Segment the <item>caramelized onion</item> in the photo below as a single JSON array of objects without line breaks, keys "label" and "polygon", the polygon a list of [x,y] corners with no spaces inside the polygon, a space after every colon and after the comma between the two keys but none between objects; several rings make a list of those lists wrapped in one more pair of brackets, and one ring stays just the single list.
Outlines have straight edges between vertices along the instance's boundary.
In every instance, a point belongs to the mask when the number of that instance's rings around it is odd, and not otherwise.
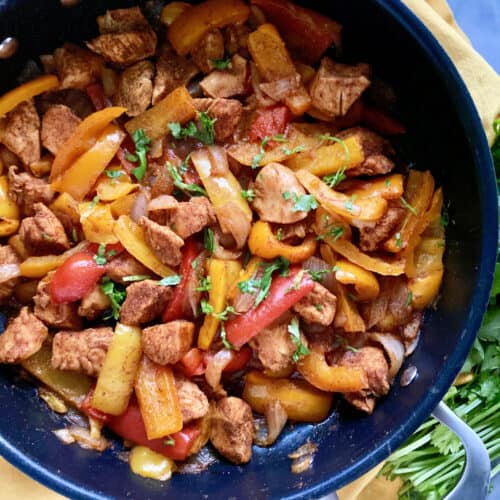
[{"label": "caramelized onion", "polygon": [[0,283],[4,283],[8,281],[21,275],[20,268],[18,264],[2,264],[0,267]]},{"label": "caramelized onion", "polygon": [[405,349],[403,344],[400,339],[391,334],[383,333],[370,333],[369,338],[382,346],[389,360],[389,375],[391,379],[397,374],[401,367],[405,357]]},{"label": "caramelized onion", "polygon": [[132,206],[130,215],[133,221],[137,223],[141,217],[147,215],[147,211],[149,200],[149,196],[147,192],[142,188],[138,193],[136,197]]},{"label": "caramelized onion", "polygon": [[70,444],[77,442],[82,448],[95,450],[101,452],[105,450],[110,444],[106,439],[101,436],[97,439],[92,437],[89,429],[74,425],[67,428],[59,429],[52,432],[65,444]]},{"label": "caramelized onion", "polygon": [[214,247],[213,256],[218,259],[227,260],[235,260],[240,257],[242,252],[238,250],[228,250],[222,245],[222,241],[225,237],[225,236],[217,225],[213,230],[214,240]]},{"label": "caramelized onion", "polygon": [[[318,271],[324,271],[331,270],[331,266],[327,262],[320,258],[313,256],[305,260],[302,265],[304,269],[317,272]],[[335,292],[335,277],[334,273],[330,271],[321,275],[320,279],[320,283],[327,288],[330,292]]]},{"label": "caramelized onion", "polygon": [[227,349],[224,349],[219,351],[208,361],[205,373],[205,379],[212,389],[216,390],[219,388],[223,369],[230,363],[234,356],[233,352]]}]

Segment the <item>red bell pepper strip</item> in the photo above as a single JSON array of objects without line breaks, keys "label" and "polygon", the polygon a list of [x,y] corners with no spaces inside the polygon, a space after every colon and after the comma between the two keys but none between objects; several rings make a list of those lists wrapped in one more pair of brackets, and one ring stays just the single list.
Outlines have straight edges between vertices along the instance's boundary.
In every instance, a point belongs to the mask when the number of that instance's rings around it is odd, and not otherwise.
[{"label": "red bell pepper strip", "polygon": [[267,21],[275,25],[289,48],[298,55],[300,59],[309,64],[313,64],[317,62],[325,51],[333,44],[340,46],[342,26],[329,18],[318,13],[285,0],[251,0],[251,4],[258,6],[266,16]]},{"label": "red bell pepper strip", "polygon": [[234,352],[234,356],[232,360],[227,364],[223,370],[226,373],[230,373],[238,371],[243,369],[247,364],[250,360],[252,356],[252,350],[249,346],[244,346],[238,351]]},{"label": "red bell pepper strip", "polygon": [[[308,274],[304,272],[300,278],[298,274],[302,271],[300,267],[295,267],[291,268],[287,277],[279,276],[273,279],[268,296],[257,308],[253,309],[226,322],[225,327],[227,340],[236,347],[240,347],[254,337],[264,328],[269,325],[301,299],[313,289],[314,283]],[[299,282],[295,283],[296,278]]]},{"label": "red bell pepper strip", "polygon": [[206,367],[205,360],[205,352],[198,348],[192,348],[180,359],[180,368],[183,372],[185,376],[190,377],[202,375],[205,371]]},{"label": "red bell pepper strip", "polygon": [[184,315],[183,307],[186,290],[186,287],[189,281],[190,275],[193,271],[193,263],[200,252],[198,245],[193,239],[188,239],[183,248],[182,260],[180,266],[179,272],[182,277],[181,282],[175,287],[172,299],[167,306],[163,316],[163,321],[167,322],[181,319]]},{"label": "red bell pepper strip", "polygon": [[256,117],[251,126],[249,134],[249,140],[252,142],[261,142],[265,137],[270,138],[279,134],[284,134],[291,117],[288,107],[284,106],[272,106],[274,107],[265,108],[257,110]]},{"label": "red bell pepper strip", "polygon": [[57,304],[76,301],[84,297],[87,293],[91,291],[105,271],[105,267],[97,264],[92,255],[85,252],[78,252],[67,259],[56,271],[49,285],[49,291],[52,301]]},{"label": "red bell pepper strip", "polygon": [[398,135],[405,134],[406,130],[405,126],[395,119],[384,112],[376,108],[370,106],[364,105],[362,110],[361,119],[364,124],[384,135]]}]

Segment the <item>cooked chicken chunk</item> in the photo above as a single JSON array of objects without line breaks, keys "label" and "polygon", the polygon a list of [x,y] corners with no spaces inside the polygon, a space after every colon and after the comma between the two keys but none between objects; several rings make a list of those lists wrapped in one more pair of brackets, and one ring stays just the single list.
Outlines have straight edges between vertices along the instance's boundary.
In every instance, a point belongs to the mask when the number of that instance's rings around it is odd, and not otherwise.
[{"label": "cooked chicken chunk", "polygon": [[68,249],[70,245],[63,226],[51,210],[41,203],[35,203],[34,208],[35,212],[34,216],[23,219],[20,227],[19,234],[26,248],[31,255],[37,255],[58,254]]},{"label": "cooked chicken chunk", "polygon": [[310,92],[313,106],[324,114],[333,118],[337,117],[344,116],[352,105],[370,85],[369,74],[369,67],[365,64],[359,64],[352,66],[334,62],[326,56],[321,61],[320,67],[313,80],[311,85]]},{"label": "cooked chicken chunk", "polygon": [[231,24],[225,28],[224,36],[225,44],[225,49],[228,54],[233,55],[238,52],[248,54],[247,44],[248,36],[250,32],[250,28],[244,24]]},{"label": "cooked chicken chunk", "polygon": [[178,362],[190,348],[193,340],[194,332],[194,324],[188,321],[182,320],[178,320],[153,326],[144,329],[142,333],[142,340],[144,353],[153,361],[161,365],[174,364]]},{"label": "cooked chicken chunk", "polygon": [[202,72],[206,74],[210,72],[215,67],[213,61],[223,60],[224,54],[224,40],[220,30],[215,30],[206,34],[204,38],[199,43],[197,47],[191,53],[193,61]]},{"label": "cooked chicken chunk", "polygon": [[375,404],[376,397],[384,395],[388,392],[390,387],[389,372],[389,367],[382,350],[376,347],[366,346],[356,352],[346,351],[339,361],[339,365],[352,368],[357,368],[363,370],[368,381],[369,387],[368,389],[354,393],[348,393],[344,394],[345,399],[357,408],[369,414],[373,411]]},{"label": "cooked chicken chunk", "polygon": [[136,116],[143,112],[150,106],[152,97],[153,87],[152,80],[154,72],[154,65],[149,61],[141,61],[122,71],[119,81],[117,91],[114,97],[114,105],[126,107],[128,116]]},{"label": "cooked chicken chunk", "polygon": [[174,185],[172,177],[167,169],[166,169],[164,164],[158,163],[152,161],[148,165],[146,176],[143,184],[151,186],[151,198],[155,198],[162,195],[168,195],[172,193],[174,189]]},{"label": "cooked chicken chunk", "polygon": [[246,89],[247,67],[247,60],[238,55],[234,55],[231,61],[231,68],[220,71],[213,71],[200,82],[200,86],[205,94],[213,98],[226,98],[240,95],[244,93]]},{"label": "cooked chicken chunk", "polygon": [[146,280],[134,283],[127,287],[127,297],[121,308],[120,315],[120,321],[125,324],[130,325],[138,325],[152,321],[161,315],[165,309],[167,303],[171,297],[172,291],[169,287],[159,285],[158,282],[151,280]]},{"label": "cooked chicken chunk", "polygon": [[111,307],[111,304],[109,299],[101,289],[99,285],[97,285],[82,298],[78,311],[79,315],[90,320],[94,320],[100,317],[105,311]]},{"label": "cooked chicken chunk", "polygon": [[0,126],[0,142],[4,144],[8,149],[18,156],[26,166],[40,159],[41,152],[40,143],[40,120],[33,101],[29,100],[21,103],[9,113],[7,115],[4,122]]},{"label": "cooked chicken chunk", "polygon": [[83,119],[95,111],[93,104],[87,93],[81,90],[69,88],[62,90],[47,92],[36,97],[36,105],[38,110],[41,115],[44,115],[49,109],[55,105],[62,105],[71,109],[73,113],[81,119]]},{"label": "cooked chicken chunk", "polygon": [[312,291],[293,306],[293,310],[297,312],[307,323],[315,323],[326,326],[330,325],[333,321],[335,316],[337,299],[335,295],[322,285],[316,282]]},{"label": "cooked chicken chunk", "polygon": [[163,194],[151,200],[148,205],[148,218],[161,225],[171,225],[180,204],[173,196]]},{"label": "cooked chicken chunk", "polygon": [[254,436],[254,428],[252,411],[249,405],[241,399],[236,397],[225,397],[217,402],[211,417],[210,440],[215,448],[226,458],[232,462],[238,464],[246,463],[251,459],[252,451],[252,444]]},{"label": "cooked chicken chunk", "polygon": [[203,417],[209,412],[209,404],[206,394],[194,383],[182,375],[176,374],[175,377],[175,383],[184,425],[192,421]]},{"label": "cooked chicken chunk", "polygon": [[156,73],[154,81],[153,96],[152,102],[155,104],[166,96],[176,88],[180,86],[186,86],[189,82],[198,72],[197,67],[189,60],[182,56],[177,55],[177,53],[168,46],[164,46],[161,51],[156,66]]},{"label": "cooked chicken chunk", "polygon": [[181,248],[184,244],[184,240],[168,227],[159,225],[145,217],[141,217],[139,224],[144,230],[145,239],[147,243],[152,249],[161,262],[174,267],[179,265],[182,257]]},{"label": "cooked chicken chunk", "polygon": [[93,53],[76,45],[67,43],[54,51],[54,60],[60,83],[60,89],[66,89],[70,88],[77,89],[84,89],[91,84],[96,82],[100,78],[103,63],[100,57]]},{"label": "cooked chicken chunk", "polygon": [[9,196],[19,207],[24,216],[32,216],[35,212],[34,206],[38,203],[42,203],[47,206],[54,198],[54,193],[47,181],[35,177],[28,173],[24,172],[17,174],[18,169],[14,166],[10,166],[8,174]]},{"label": "cooked chicken chunk", "polygon": [[149,24],[138,6],[135,7],[119,9],[109,10],[103,15],[97,17],[97,22],[100,34],[115,33],[130,31],[140,31],[150,29]]},{"label": "cooked chicken chunk", "polygon": [[108,262],[106,266],[106,274],[111,280],[128,286],[129,283],[123,280],[124,277],[139,275],[152,277],[153,273],[127,252],[123,252]]},{"label": "cooked chicken chunk", "polygon": [[48,334],[48,330],[46,326],[30,312],[27,307],[23,307],[17,317],[10,322],[0,338],[0,363],[17,363],[28,358],[37,352],[41,347]]},{"label": "cooked chicken chunk", "polygon": [[217,119],[214,124],[215,140],[221,142],[228,139],[232,136],[240,122],[243,112],[243,107],[241,103],[235,99],[221,99],[199,98],[193,100],[194,105],[199,112],[207,112],[211,119]]},{"label": "cooked chicken chunk", "polygon": [[257,212],[261,219],[270,222],[285,224],[295,223],[307,218],[307,212],[299,210],[294,210],[295,202],[295,198],[306,194],[305,190],[299,182],[292,170],[278,163],[270,163],[261,169],[254,182],[250,187],[254,190],[255,196],[252,202],[253,209]]},{"label": "cooked chicken chunk", "polygon": [[[20,260],[13,248],[9,245],[0,245],[0,264],[4,269],[8,266],[16,266],[20,264]],[[0,305],[6,304],[10,298],[15,288],[19,281],[19,278],[12,278],[4,282],[0,283]]]},{"label": "cooked chicken chunk", "polygon": [[33,299],[34,303],[34,313],[37,318],[44,322],[47,326],[55,328],[77,330],[81,329],[82,324],[82,320],[77,311],[77,303],[67,303],[57,304],[52,301],[49,291],[50,282],[55,272],[51,271],[38,283],[37,292]]},{"label": "cooked chicken chunk", "polygon": [[42,119],[41,132],[41,137],[42,145],[54,155],[56,155],[60,148],[71,136],[74,132],[76,128],[81,122],[80,118],[74,114],[72,110],[68,107],[63,105],[54,105],[47,110]]},{"label": "cooked chicken chunk", "polygon": [[66,331],[57,333],[53,338],[51,363],[53,368],[58,369],[80,372],[93,377],[97,377],[101,370],[109,346],[113,337],[113,329],[110,327],[102,327],[100,328],[89,328],[82,331]]}]

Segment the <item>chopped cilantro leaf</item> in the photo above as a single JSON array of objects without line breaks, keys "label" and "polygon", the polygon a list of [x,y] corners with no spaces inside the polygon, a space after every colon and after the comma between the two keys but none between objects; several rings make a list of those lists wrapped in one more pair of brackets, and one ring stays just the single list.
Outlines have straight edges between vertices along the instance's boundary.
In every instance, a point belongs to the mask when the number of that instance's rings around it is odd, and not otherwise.
[{"label": "chopped cilantro leaf", "polygon": [[175,441],[173,437],[169,436],[165,439],[164,438],[163,444],[167,446],[173,446],[175,445]]},{"label": "chopped cilantro leaf", "polygon": [[350,212],[352,212],[353,208],[353,204],[356,199],[356,195],[352,195],[350,199],[345,203],[345,208]]},{"label": "chopped cilantro leaf", "polygon": [[202,299],[200,303],[202,313],[205,314],[213,314],[214,310],[213,307],[206,299]]},{"label": "chopped cilantro leaf", "polygon": [[112,318],[116,320],[119,320],[120,310],[122,305],[126,298],[126,291],[124,287],[114,282],[108,277],[104,276],[101,281],[100,287],[103,293],[107,296],[110,301],[111,305],[111,311],[109,315],[104,316],[104,319],[108,319]]},{"label": "chopped cilantro leaf", "polygon": [[200,278],[199,285],[195,290],[199,292],[209,292],[211,289],[211,280],[210,276]]},{"label": "chopped cilantro leaf", "polygon": [[210,256],[213,254],[214,250],[215,241],[214,240],[214,233],[212,229],[210,228],[206,228],[204,232],[204,246]]},{"label": "chopped cilantro leaf", "polygon": [[255,194],[254,190],[250,189],[246,190],[242,190],[240,191],[242,198],[246,200],[251,201],[254,199],[255,195]]},{"label": "chopped cilantro leaf", "polygon": [[280,229],[279,227],[276,233],[276,238],[279,242],[280,241],[283,239],[283,230],[280,226]]},{"label": "chopped cilantro leaf", "polygon": [[292,149],[285,147],[282,150],[285,155],[293,155],[303,151],[307,148],[304,147],[306,146],[300,145]]},{"label": "chopped cilantro leaf", "polygon": [[163,286],[173,286],[177,285],[181,282],[182,278],[180,275],[172,275],[162,278],[158,283],[158,285]]},{"label": "chopped cilantro leaf", "polygon": [[178,122],[171,122],[167,125],[172,135],[176,139],[182,139],[190,137],[198,140],[204,144],[209,145],[214,144],[215,137],[214,124],[217,119],[213,119],[205,112],[198,113],[198,119],[200,124],[199,128],[192,120],[183,128]]},{"label": "chopped cilantro leaf", "polygon": [[136,282],[151,279],[151,276],[147,275],[130,275],[122,278],[123,281],[126,282]]},{"label": "chopped cilantro leaf", "polygon": [[303,211],[308,212],[317,208],[318,206],[317,202],[313,195],[298,195],[293,192],[286,191],[282,193],[282,197],[286,200],[294,200],[294,205],[291,211]]},{"label": "chopped cilantro leaf", "polygon": [[214,67],[218,70],[222,70],[226,69],[230,66],[231,62],[231,58],[227,57],[223,59],[212,59],[211,62]]},{"label": "chopped cilantro leaf", "polygon": [[339,183],[346,179],[345,170],[346,169],[342,168],[333,174],[328,175],[324,176],[322,180],[326,184],[332,189],[336,187]]},{"label": "chopped cilantro leaf", "polygon": [[[108,169],[104,171],[108,178],[115,179],[119,177],[125,173],[121,170],[117,170],[115,169],[113,170]],[[133,160],[136,161],[137,161],[137,159]]]},{"label": "chopped cilantro leaf", "polygon": [[221,322],[220,337],[225,348],[230,350],[234,349],[234,347],[227,339],[224,323],[225,322]]},{"label": "chopped cilantro leaf", "polygon": [[402,247],[402,241],[400,232],[397,232],[395,235],[395,239],[397,249]]},{"label": "chopped cilantro leaf", "polygon": [[98,265],[102,266],[106,265],[107,261],[107,259],[105,253],[106,249],[106,245],[104,244],[100,244],[98,248],[97,253],[98,254],[94,255],[94,260]]},{"label": "chopped cilantro leaf", "polygon": [[309,350],[302,342],[300,332],[298,319],[294,316],[288,326],[288,330],[290,337],[292,341],[296,347],[296,351],[293,353],[292,358],[293,362],[298,362],[301,358],[310,354]]},{"label": "chopped cilantro leaf", "polygon": [[414,215],[417,216],[418,214],[417,210],[411,205],[407,202],[403,196],[401,196],[400,199],[401,204]]},{"label": "chopped cilantro leaf", "polygon": [[135,144],[136,150],[135,156],[139,162],[139,166],[133,169],[132,168],[132,172],[139,182],[143,178],[147,168],[147,157],[146,157],[149,147],[151,141],[142,128],[140,128],[132,133],[132,138]]},{"label": "chopped cilantro leaf", "polygon": [[413,294],[412,291],[409,291],[407,297],[406,302],[406,306],[410,306],[412,302],[413,298]]},{"label": "chopped cilantro leaf", "polygon": [[327,227],[325,232],[319,235],[318,235],[316,239],[321,240],[325,239],[326,238],[331,238],[334,240],[332,241],[337,241],[339,238],[343,236],[345,231],[344,227],[340,226],[336,226],[332,224]]},{"label": "chopped cilantro leaf", "polygon": [[177,188],[185,193],[195,195],[207,196],[206,190],[196,184],[188,184],[184,182],[181,175],[176,167],[169,162],[167,162],[167,168],[174,181],[174,184]]}]

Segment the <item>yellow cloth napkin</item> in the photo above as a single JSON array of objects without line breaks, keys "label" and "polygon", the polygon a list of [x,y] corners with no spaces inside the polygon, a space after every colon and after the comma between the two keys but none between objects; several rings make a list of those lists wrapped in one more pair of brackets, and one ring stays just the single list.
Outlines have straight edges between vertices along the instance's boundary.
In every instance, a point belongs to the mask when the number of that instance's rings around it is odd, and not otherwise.
[{"label": "yellow cloth napkin", "polygon": [[[451,11],[445,0],[403,0],[406,5],[415,13],[434,34],[453,60],[467,85],[475,103],[490,142],[494,139],[491,123],[500,113],[500,77],[471,46],[467,38],[456,24]],[[64,498],[34,481],[13,467],[0,457],[0,483],[2,500],[59,500]],[[381,464],[338,492],[340,500],[371,500],[375,498],[380,498],[386,500],[397,499],[397,493],[399,486],[397,481],[390,482],[376,476],[382,465]]]}]

